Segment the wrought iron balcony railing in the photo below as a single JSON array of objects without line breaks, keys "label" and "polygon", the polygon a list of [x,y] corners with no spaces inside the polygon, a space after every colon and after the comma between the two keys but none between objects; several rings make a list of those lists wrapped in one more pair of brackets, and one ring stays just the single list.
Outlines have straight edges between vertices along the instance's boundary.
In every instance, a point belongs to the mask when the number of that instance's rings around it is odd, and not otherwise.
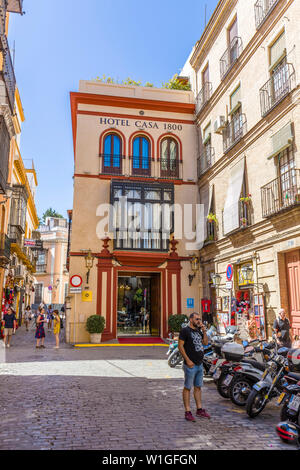
[{"label": "wrought iron balcony railing", "polygon": [[239,226],[229,233],[224,234],[224,210],[222,213],[222,231],[224,236],[227,236],[235,233],[245,229],[252,225],[252,219],[251,215],[250,204],[247,204],[240,200],[238,201],[239,207]]},{"label": "wrought iron balcony railing", "polygon": [[269,16],[277,4],[279,0],[259,0],[255,3],[254,7],[255,11],[255,15],[256,29],[259,29],[265,21]]},{"label": "wrought iron balcony railing", "polygon": [[1,35],[0,45],[3,55],[3,62],[1,74],[5,83],[9,104],[12,115],[14,111],[15,93],[16,85],[16,81],[13,64],[7,40],[5,35]]},{"label": "wrought iron balcony railing", "polygon": [[260,90],[260,95],[261,111],[262,117],[266,116],[269,112],[283,100],[290,92],[295,86],[296,82],[295,75],[295,71],[293,65],[289,63],[286,63],[275,70],[272,76],[264,85]]},{"label": "wrought iron balcony railing", "polygon": [[300,169],[291,169],[275,179],[261,188],[262,216],[266,218],[282,211],[290,209],[297,205],[300,205]]},{"label": "wrought iron balcony railing", "polygon": [[18,244],[21,249],[23,245],[23,232],[19,225],[9,225],[8,235],[12,244]]},{"label": "wrought iron balcony railing", "polygon": [[199,93],[196,98],[196,113],[198,114],[204,107],[207,103],[211,97],[212,93],[212,83],[208,82],[206,82],[203,87]]},{"label": "wrought iron balcony railing", "polygon": [[235,37],[228,48],[224,53],[220,60],[220,66],[221,80],[223,80],[232,68],[237,61],[241,54],[243,48],[242,45],[242,39],[239,37]]},{"label": "wrought iron balcony railing", "polygon": [[47,269],[47,265],[45,264],[36,264],[36,273],[46,273]]},{"label": "wrought iron balcony railing", "polygon": [[9,162],[10,140],[10,136],[7,129],[4,118],[3,116],[0,116],[0,193],[6,193],[7,181],[9,168]]},{"label": "wrought iron balcony railing", "polygon": [[203,152],[198,159],[198,163],[197,167],[198,171],[198,178],[199,178],[214,165],[215,161],[215,152],[214,148],[210,146],[206,146],[203,151]]},{"label": "wrought iron balcony railing", "polygon": [[153,159],[149,156],[130,156],[129,159],[132,163],[131,168],[131,172],[132,176],[143,176],[148,177],[146,176],[151,176],[152,173],[151,168],[151,162]]},{"label": "wrought iron balcony railing", "polygon": [[240,114],[234,115],[232,119],[226,126],[223,132],[223,149],[224,153],[228,152],[232,148],[240,141],[247,131],[247,120],[245,114],[241,113]]},{"label": "wrought iron balcony railing", "polygon": [[11,246],[11,242],[9,238],[6,234],[0,234],[0,265],[4,263],[4,264],[8,264],[9,263],[11,250],[10,248]]},{"label": "wrought iron balcony railing", "polygon": [[214,242],[217,241],[217,226],[215,222],[211,222],[207,221],[207,237],[205,241],[204,240],[204,245],[206,245]]},{"label": "wrought iron balcony railing", "polygon": [[171,179],[182,179],[182,161],[181,161],[177,159],[167,159],[161,158],[159,159],[160,167],[160,178]]},{"label": "wrought iron balcony railing", "polygon": [[[0,0],[0,36],[1,36],[5,35],[5,24],[7,8],[7,0]],[[1,38],[0,40],[1,42]]]},{"label": "wrought iron balcony railing", "polygon": [[100,174],[113,175],[122,175],[122,162],[125,157],[121,155],[101,154],[100,155]]}]

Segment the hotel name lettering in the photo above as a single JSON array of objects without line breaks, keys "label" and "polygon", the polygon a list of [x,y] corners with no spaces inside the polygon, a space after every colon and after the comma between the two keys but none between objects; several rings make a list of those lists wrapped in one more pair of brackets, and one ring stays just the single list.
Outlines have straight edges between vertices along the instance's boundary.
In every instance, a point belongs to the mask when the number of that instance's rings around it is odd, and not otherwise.
[{"label": "hotel name lettering", "polygon": [[[119,126],[127,127],[131,127],[133,125],[129,122],[130,121],[125,119],[105,118],[100,118],[100,124],[102,125]],[[160,129],[159,125],[155,122],[138,120],[133,123],[134,127],[138,128],[139,129]],[[164,130],[171,131],[181,131],[182,129],[182,125],[178,124],[168,123],[163,123],[162,125]]]}]

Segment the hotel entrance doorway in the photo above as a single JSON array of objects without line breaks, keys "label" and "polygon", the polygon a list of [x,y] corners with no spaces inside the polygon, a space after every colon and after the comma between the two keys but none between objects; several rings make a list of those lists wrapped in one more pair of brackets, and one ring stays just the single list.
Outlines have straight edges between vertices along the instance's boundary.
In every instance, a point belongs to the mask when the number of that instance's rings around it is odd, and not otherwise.
[{"label": "hotel entrance doorway", "polygon": [[134,336],[138,335],[149,336],[160,336],[160,313],[161,309],[160,294],[160,274],[156,273],[148,273],[136,275],[137,274],[120,273],[118,279],[118,292],[117,315],[117,332],[118,336]]}]

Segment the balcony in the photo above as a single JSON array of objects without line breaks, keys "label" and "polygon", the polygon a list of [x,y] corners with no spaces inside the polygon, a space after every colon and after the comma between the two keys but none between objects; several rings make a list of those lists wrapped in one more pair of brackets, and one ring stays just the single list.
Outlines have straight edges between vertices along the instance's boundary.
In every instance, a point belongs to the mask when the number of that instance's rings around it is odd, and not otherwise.
[{"label": "balcony", "polygon": [[116,156],[105,154],[100,154],[100,174],[113,175],[122,175],[122,160],[126,157],[122,156]]},{"label": "balcony", "polygon": [[23,245],[23,232],[18,225],[9,225],[9,237],[11,244],[17,245],[21,248]]},{"label": "balcony", "polygon": [[23,13],[23,0],[7,0],[7,11],[11,13],[17,13],[22,15]]},{"label": "balcony", "polygon": [[252,220],[250,208],[250,204],[248,203],[244,203],[244,202],[240,200],[238,201],[239,207],[239,226],[229,233],[224,234],[224,212],[223,210],[222,217],[222,231],[224,236],[229,236],[234,235],[242,230],[244,230],[252,225]]},{"label": "balcony", "polygon": [[272,76],[265,84],[260,90],[261,113],[262,117],[266,116],[269,112],[275,108],[290,92],[296,85],[295,72],[294,68],[292,64],[287,63],[280,67],[274,72]]},{"label": "balcony", "polygon": [[300,169],[291,169],[261,188],[262,216],[266,218],[283,211],[291,209],[296,206],[300,205]]},{"label": "balcony", "polygon": [[9,160],[10,142],[10,138],[5,122],[4,117],[0,115],[0,193],[5,194],[7,185],[8,171]]},{"label": "balcony", "polygon": [[212,93],[212,83],[208,82],[206,82],[203,87],[199,93],[196,98],[196,113],[198,114],[204,107],[208,102],[211,97]]},{"label": "balcony", "polygon": [[242,47],[242,39],[239,37],[235,37],[232,41],[230,45],[223,55],[220,60],[220,68],[221,80],[223,80],[230,71],[238,59],[241,54],[243,48]]},{"label": "balcony", "polygon": [[258,30],[266,20],[274,9],[277,4],[280,0],[259,0],[255,3],[254,7],[255,11],[255,17],[256,29]]},{"label": "balcony", "polygon": [[227,123],[226,127],[223,132],[223,150],[225,154],[236,145],[243,137],[247,131],[247,120],[245,114],[241,113],[240,114],[234,115],[231,121]]},{"label": "balcony", "polygon": [[46,273],[47,271],[47,265],[45,264],[37,264],[36,267],[36,271],[37,275],[39,273]]},{"label": "balcony", "polygon": [[198,159],[198,163],[197,168],[198,178],[199,178],[214,165],[215,161],[215,151],[213,147],[209,146],[208,146],[206,147],[205,147],[203,152]]},{"label": "balcony", "polygon": [[170,179],[182,179],[182,162],[178,159],[168,159],[160,158],[156,160],[151,157],[144,157],[128,156],[130,157],[119,156],[115,157],[110,155],[100,154],[100,174],[114,176],[127,176],[141,178]]},{"label": "balcony", "polygon": [[7,235],[5,234],[0,234],[0,266],[6,265],[8,264],[10,260],[11,246],[11,242]]},{"label": "balcony", "polygon": [[[6,15],[7,9],[6,0],[0,0],[0,36],[6,35],[5,34],[5,25]],[[1,38],[0,40],[1,42]]]},{"label": "balcony", "polygon": [[12,115],[14,112],[14,104],[15,98],[16,80],[11,55],[7,40],[5,35],[1,35],[0,48],[3,54],[3,64],[1,74],[5,83],[8,99],[10,108]]},{"label": "balcony", "polygon": [[209,244],[213,243],[217,241],[217,224],[213,221],[208,221],[206,222],[207,226],[207,237],[204,243],[205,246]]}]

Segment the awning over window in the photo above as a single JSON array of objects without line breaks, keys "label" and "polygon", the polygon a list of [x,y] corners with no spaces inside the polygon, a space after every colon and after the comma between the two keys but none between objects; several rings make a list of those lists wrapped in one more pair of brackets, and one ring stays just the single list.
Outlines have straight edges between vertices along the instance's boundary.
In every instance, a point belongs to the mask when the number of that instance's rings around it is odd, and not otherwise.
[{"label": "awning over window", "polygon": [[224,235],[225,235],[240,227],[240,221],[239,204],[242,188],[244,176],[245,164],[245,156],[240,161],[233,166],[230,171],[229,184],[227,195],[224,208],[223,217]]},{"label": "awning over window", "polygon": [[272,152],[268,158],[269,159],[273,158],[274,157],[283,151],[291,145],[293,141],[293,134],[292,123],[289,123],[277,132],[271,137],[272,145]]}]

